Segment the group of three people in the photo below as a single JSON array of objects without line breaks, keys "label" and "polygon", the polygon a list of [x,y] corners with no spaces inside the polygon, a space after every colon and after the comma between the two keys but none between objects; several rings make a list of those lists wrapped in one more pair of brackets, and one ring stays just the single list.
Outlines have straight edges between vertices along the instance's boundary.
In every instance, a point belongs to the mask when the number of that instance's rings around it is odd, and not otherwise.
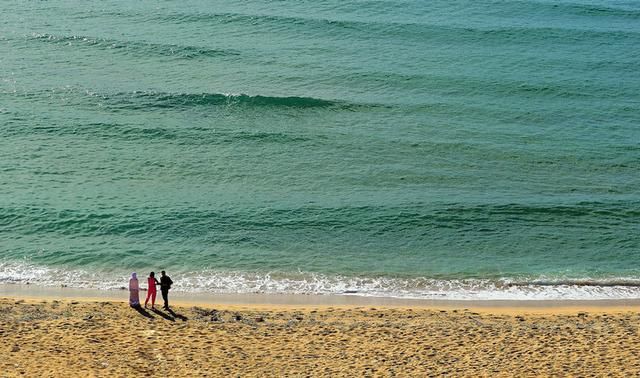
[{"label": "group of three people", "polygon": [[[169,276],[167,276],[165,271],[161,271],[160,283],[155,277],[155,272],[150,272],[149,276],[147,279],[148,285],[147,294],[144,307],[146,308],[150,299],[151,299],[151,308],[154,309],[157,291],[156,286],[160,284],[160,288],[164,302],[164,309],[169,310],[168,295],[169,291],[173,282]],[[139,293],[139,285],[136,272],[133,272],[129,283],[130,299],[129,297],[129,302],[132,307],[140,306]]]}]

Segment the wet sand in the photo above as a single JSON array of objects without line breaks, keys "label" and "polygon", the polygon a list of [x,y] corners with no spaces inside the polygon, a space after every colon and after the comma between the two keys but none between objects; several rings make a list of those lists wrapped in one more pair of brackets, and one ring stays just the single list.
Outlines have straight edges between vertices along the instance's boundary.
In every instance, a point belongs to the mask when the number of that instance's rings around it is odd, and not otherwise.
[{"label": "wet sand", "polygon": [[3,341],[0,345],[0,376],[73,376],[124,377],[150,375],[181,377],[210,376],[255,377],[356,376],[389,377],[466,376],[632,376],[640,374],[640,315],[631,307],[596,306],[511,308],[507,306],[466,308],[416,306],[236,304],[207,304],[182,302],[170,311],[133,310],[124,302],[110,299],[31,297],[27,299],[5,297],[0,299],[0,332]]}]

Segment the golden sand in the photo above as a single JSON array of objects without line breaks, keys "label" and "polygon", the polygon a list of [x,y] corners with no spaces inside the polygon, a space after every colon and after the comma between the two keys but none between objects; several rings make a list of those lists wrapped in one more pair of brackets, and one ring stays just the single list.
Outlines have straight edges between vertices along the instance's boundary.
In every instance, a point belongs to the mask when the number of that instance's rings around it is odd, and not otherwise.
[{"label": "golden sand", "polygon": [[45,377],[49,376],[108,377],[159,376],[182,377],[361,377],[492,376],[636,376],[640,374],[640,314],[627,310],[542,310],[532,313],[486,309],[482,311],[420,308],[324,307],[258,306],[176,307],[172,311],[138,312],[124,303],[43,299],[27,301],[5,298],[0,300],[0,376]]}]

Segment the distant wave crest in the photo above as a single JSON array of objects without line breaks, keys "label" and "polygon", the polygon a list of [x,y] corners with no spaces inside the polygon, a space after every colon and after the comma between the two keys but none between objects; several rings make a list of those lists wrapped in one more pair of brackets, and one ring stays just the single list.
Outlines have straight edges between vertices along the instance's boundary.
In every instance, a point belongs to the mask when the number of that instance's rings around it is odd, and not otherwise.
[{"label": "distant wave crest", "polygon": [[230,94],[210,93],[194,94],[184,93],[180,94],[164,93],[140,92],[133,95],[137,98],[149,101],[146,105],[161,107],[192,106],[223,105],[265,106],[273,106],[296,107],[304,108],[311,107],[327,107],[340,105],[339,103],[327,100],[309,97],[301,97],[293,96],[281,97],[257,95],[253,96],[244,94]]},{"label": "distant wave crest", "polygon": [[239,107],[244,109],[249,108],[281,108],[298,109],[321,108],[351,110],[361,107],[374,107],[375,105],[369,105],[350,103],[343,101],[301,96],[279,96],[221,93],[181,93],[146,91],[139,91],[108,93],[102,93],[79,88],[62,88],[23,93],[17,92],[9,93],[13,96],[23,97],[33,101],[56,102],[57,98],[62,105],[77,106],[98,106],[115,111],[120,110],[175,109],[202,107]]},{"label": "distant wave crest", "polygon": [[[434,206],[415,204],[408,206],[365,206],[325,207],[309,206],[287,209],[248,209],[241,211],[228,211],[191,208],[169,211],[159,207],[143,207],[119,216],[112,211],[84,211],[73,209],[52,209],[33,207],[0,207],[0,231],[7,229],[28,234],[47,232],[85,236],[108,235],[146,235],[152,238],[156,233],[196,239],[215,229],[220,235],[231,234],[241,231],[247,235],[260,234],[263,229],[276,230],[280,233],[304,228],[323,233],[341,229],[355,232],[359,229],[367,229],[379,236],[401,234],[414,230],[413,238],[418,238],[428,230],[468,227],[467,232],[485,233],[489,231],[507,228],[513,222],[541,223],[561,227],[570,219],[582,218],[582,223],[596,223],[601,227],[631,228],[637,224],[640,213],[634,203],[617,203],[584,202],[570,205],[554,206],[529,206],[520,204],[463,206],[456,204],[445,204]],[[482,222],[489,216],[494,225],[491,229]]]},{"label": "distant wave crest", "polygon": [[70,47],[89,48],[108,50],[114,53],[140,56],[141,57],[148,57],[149,55],[188,59],[192,59],[206,57],[215,57],[236,56],[241,54],[237,51],[226,49],[218,49],[196,46],[156,43],[141,41],[131,41],[76,35],[33,34],[27,37],[28,41],[43,42],[54,44],[65,45]]}]

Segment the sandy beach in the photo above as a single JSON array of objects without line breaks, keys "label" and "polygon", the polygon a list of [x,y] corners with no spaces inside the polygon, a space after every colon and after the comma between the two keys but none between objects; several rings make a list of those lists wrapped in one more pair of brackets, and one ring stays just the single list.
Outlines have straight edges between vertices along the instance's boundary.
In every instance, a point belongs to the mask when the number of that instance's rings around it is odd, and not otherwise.
[{"label": "sandy beach", "polygon": [[640,374],[639,314],[630,307],[597,306],[518,308],[505,306],[477,308],[335,305],[208,304],[181,302],[170,311],[134,310],[123,301],[94,298],[4,297],[0,301],[0,333],[2,337],[0,371],[1,377],[66,376],[123,377],[153,375],[178,377],[223,376],[243,377],[286,376],[296,377],[357,376],[388,377],[463,376],[634,376]]},{"label": "sandy beach", "polygon": [[[170,377],[328,377],[640,377],[640,0],[405,1],[263,0],[87,1],[1,1],[0,12],[0,377]],[[157,291],[157,309],[131,308],[132,304]],[[169,289],[172,310],[161,309]]]}]

